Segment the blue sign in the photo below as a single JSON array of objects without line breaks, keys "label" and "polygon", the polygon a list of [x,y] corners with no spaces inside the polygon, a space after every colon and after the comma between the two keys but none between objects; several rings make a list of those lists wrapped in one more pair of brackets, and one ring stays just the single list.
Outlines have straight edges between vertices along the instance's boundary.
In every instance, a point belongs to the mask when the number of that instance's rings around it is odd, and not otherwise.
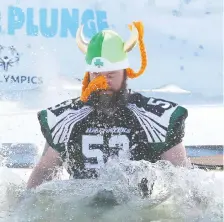
[{"label": "blue sign", "polygon": [[[65,38],[69,37],[69,35],[75,38],[78,27],[82,24],[85,26],[83,30],[84,34],[87,38],[90,38],[99,31],[108,28],[107,17],[106,11],[88,9],[81,11],[76,8],[70,9],[64,8],[60,9],[54,8],[50,9],[44,8],[40,8],[38,11],[38,15],[34,13],[34,8],[29,8],[25,9],[13,6],[9,6],[8,9],[8,26],[6,31],[8,35],[16,35],[17,31],[25,28],[27,36],[42,36],[48,38],[58,37]],[[39,18],[37,23],[33,22],[35,17]],[[0,34],[2,30],[0,25]],[[48,25],[48,20],[50,22]]]}]

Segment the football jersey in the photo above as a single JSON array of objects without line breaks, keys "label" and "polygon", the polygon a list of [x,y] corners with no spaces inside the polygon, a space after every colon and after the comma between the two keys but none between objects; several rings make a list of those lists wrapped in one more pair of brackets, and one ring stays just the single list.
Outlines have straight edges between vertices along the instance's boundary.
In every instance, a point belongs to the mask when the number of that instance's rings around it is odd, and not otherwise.
[{"label": "football jersey", "polygon": [[184,136],[184,124],[188,114],[187,109],[173,102],[151,97],[146,97],[138,93],[131,93],[129,97],[127,105],[120,108],[111,116],[101,113],[100,115],[94,107],[89,103],[83,103],[79,98],[68,100],[57,105],[38,112],[38,118],[43,135],[50,146],[54,149],[59,152],[62,158],[67,164],[67,169],[71,176],[78,179],[87,178],[93,178],[97,177],[97,169],[103,166],[107,161],[111,157],[127,158],[131,160],[144,160],[154,162],[160,159],[161,154],[181,142]]}]

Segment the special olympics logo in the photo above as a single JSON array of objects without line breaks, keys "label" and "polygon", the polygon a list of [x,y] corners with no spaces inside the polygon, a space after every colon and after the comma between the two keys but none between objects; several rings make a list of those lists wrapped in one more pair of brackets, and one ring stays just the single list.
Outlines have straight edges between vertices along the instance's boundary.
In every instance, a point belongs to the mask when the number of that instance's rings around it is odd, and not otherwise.
[{"label": "special olympics logo", "polygon": [[19,62],[20,58],[20,56],[18,52],[17,51],[14,46],[5,47],[5,46],[0,45],[0,68],[4,68],[2,69],[7,72],[10,67],[12,67]]}]

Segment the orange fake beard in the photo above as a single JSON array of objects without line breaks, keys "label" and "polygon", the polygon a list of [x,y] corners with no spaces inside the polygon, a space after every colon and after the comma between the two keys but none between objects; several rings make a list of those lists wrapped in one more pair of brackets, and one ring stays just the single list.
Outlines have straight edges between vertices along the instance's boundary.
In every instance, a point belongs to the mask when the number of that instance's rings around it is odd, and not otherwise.
[{"label": "orange fake beard", "polygon": [[86,102],[87,102],[90,95],[94,92],[101,90],[108,90],[109,88],[109,86],[105,77],[103,76],[99,76],[94,79],[90,82],[89,81],[89,73],[86,73],[83,82],[83,84],[81,97],[81,101]]}]

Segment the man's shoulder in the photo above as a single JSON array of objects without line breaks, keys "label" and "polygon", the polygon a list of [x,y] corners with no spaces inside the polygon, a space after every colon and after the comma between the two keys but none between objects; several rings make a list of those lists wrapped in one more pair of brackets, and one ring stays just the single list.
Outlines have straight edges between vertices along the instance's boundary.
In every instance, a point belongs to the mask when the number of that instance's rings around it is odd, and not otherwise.
[{"label": "man's shoulder", "polygon": [[82,101],[81,102],[80,97],[77,97],[77,98],[66,100],[62,102],[52,106],[48,107],[45,109],[44,110],[50,111],[52,113],[56,116],[57,116],[63,113],[68,110],[77,110],[81,109],[84,105]]},{"label": "man's shoulder", "polygon": [[184,107],[175,102],[167,100],[163,98],[149,97],[145,96],[140,93],[136,93],[134,92],[130,94],[130,100],[129,98],[128,108],[134,112],[136,116],[141,119],[148,122],[149,121],[157,122],[157,124],[165,126],[167,129],[175,127],[176,123],[182,122],[184,124],[185,121],[188,116],[188,112],[187,108]]},{"label": "man's shoulder", "polygon": [[159,105],[157,104],[163,105],[161,104],[167,103],[172,104],[170,105],[175,106],[179,105],[175,102],[162,98],[150,96],[145,96],[141,93],[133,91],[131,91],[129,95],[130,95],[129,98],[129,103],[135,104],[139,106],[145,106],[149,104],[154,105]]},{"label": "man's shoulder", "polygon": [[167,100],[162,98],[148,97],[143,95],[139,93],[132,93],[129,100],[128,107],[135,115],[138,119],[140,123],[145,131],[149,142],[154,144],[154,148],[156,152],[160,153],[164,152],[174,146],[181,142],[184,136],[185,132],[185,121],[188,116],[188,110],[184,107],[172,101]]},{"label": "man's shoulder", "polygon": [[130,93],[129,102],[129,106],[133,107],[137,106],[136,107],[141,109],[152,113],[158,116],[162,116],[165,112],[169,112],[171,114],[176,115],[174,114],[179,115],[183,114],[187,115],[188,112],[186,108],[173,101],[167,100],[167,99],[149,96],[145,96],[140,93],[136,92],[132,92]]},{"label": "man's shoulder", "polygon": [[67,143],[69,139],[72,132],[73,131],[69,130],[71,125],[75,125],[89,115],[93,111],[92,107],[86,105],[78,98],[67,100],[53,106],[49,107],[38,112],[37,114],[39,123],[40,124],[42,133],[46,139],[46,140],[50,146],[58,151],[63,150],[63,144]]},{"label": "man's shoulder", "polygon": [[66,100],[56,105],[43,109],[38,112],[37,111],[37,116],[40,123],[45,124],[43,123],[47,122],[51,129],[55,124],[57,124],[65,121],[72,116],[74,118],[78,118],[80,115],[80,119],[83,116],[88,116],[89,113],[92,112],[93,109],[91,107],[87,106],[81,101],[79,97],[77,98]]}]

